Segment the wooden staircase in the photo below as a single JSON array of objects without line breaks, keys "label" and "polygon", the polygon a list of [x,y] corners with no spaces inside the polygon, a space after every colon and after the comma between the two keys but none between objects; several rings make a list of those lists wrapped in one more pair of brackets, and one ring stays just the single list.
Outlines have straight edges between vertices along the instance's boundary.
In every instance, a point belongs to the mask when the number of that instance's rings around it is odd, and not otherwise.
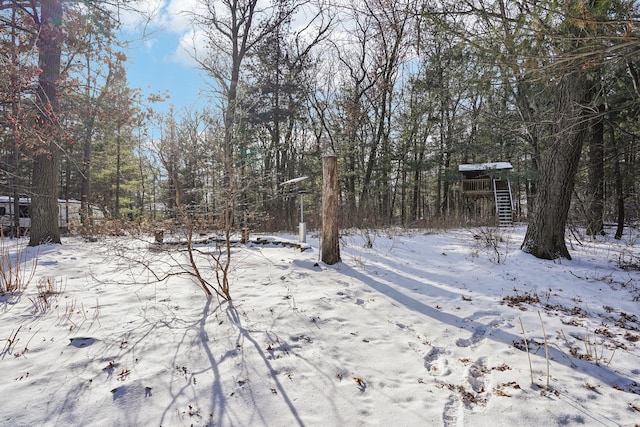
[{"label": "wooden staircase", "polygon": [[510,185],[508,189],[497,189],[494,180],[494,191],[496,211],[498,218],[498,227],[509,227],[513,225],[513,212]]}]

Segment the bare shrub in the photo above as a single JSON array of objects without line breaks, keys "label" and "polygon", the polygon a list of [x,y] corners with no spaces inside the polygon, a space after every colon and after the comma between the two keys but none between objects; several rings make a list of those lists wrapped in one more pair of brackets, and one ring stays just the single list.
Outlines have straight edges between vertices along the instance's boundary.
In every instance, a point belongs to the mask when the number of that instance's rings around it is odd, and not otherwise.
[{"label": "bare shrub", "polygon": [[477,246],[486,253],[490,262],[497,264],[505,264],[509,250],[509,237],[504,235],[500,229],[493,227],[485,227],[475,231],[473,236],[477,243]]},{"label": "bare shrub", "polygon": [[17,343],[21,339],[17,336],[23,326],[19,326],[19,327],[11,332],[10,336],[6,340],[6,342],[1,352],[0,351],[0,356],[3,360],[7,354],[11,354]]},{"label": "bare shrub", "polygon": [[52,303],[63,290],[62,281],[59,281],[52,277],[43,277],[39,279],[37,286],[37,293],[35,297],[30,298],[34,308],[34,312],[38,314],[46,313],[52,307]]},{"label": "bare shrub", "polygon": [[617,264],[620,269],[627,271],[640,271],[640,256],[636,255],[633,251],[627,249],[623,249],[621,253],[619,254]]},{"label": "bare shrub", "polygon": [[26,242],[23,243],[19,240],[12,240],[8,241],[2,237],[0,240],[0,296],[12,296],[24,290],[34,277],[37,265],[37,256],[29,260],[29,254],[26,246]]},{"label": "bare shrub", "polygon": [[602,365],[609,366],[614,358],[616,351],[619,346],[614,340],[606,336],[602,336],[598,343],[598,335],[601,331],[597,329],[592,333],[585,329],[584,334],[567,334],[573,339],[571,342],[562,329],[559,335],[563,338],[566,344],[569,349],[569,353],[575,358],[592,362],[599,366]]},{"label": "bare shrub", "polygon": [[[201,249],[194,244],[194,226],[197,225],[188,218],[186,223],[187,241],[186,251],[190,268],[187,273],[194,278],[209,298],[215,294],[224,301],[231,301],[229,278],[229,271],[231,263],[231,240],[230,229],[225,229],[225,234],[220,245],[216,244],[214,252],[208,249]],[[216,283],[212,283],[208,278],[203,275],[201,270],[198,265],[198,259],[204,259],[208,264],[212,266],[215,273]]]},{"label": "bare shrub", "polygon": [[361,228],[362,237],[364,241],[363,247],[370,249],[374,247],[376,237],[375,233],[371,230],[367,228],[363,228],[362,230]]},{"label": "bare shrub", "polygon": [[[120,245],[114,246],[117,256],[125,260],[131,265],[135,265],[145,270],[151,277],[150,283],[164,281],[174,276],[185,276],[190,278],[198,285],[208,298],[216,296],[220,302],[231,301],[229,277],[231,263],[232,247],[235,243],[232,235],[230,226],[224,228],[221,234],[203,231],[211,228],[213,224],[210,220],[188,212],[183,207],[176,196],[177,211],[180,215],[179,220],[168,221],[159,223],[160,227],[147,231],[146,235],[155,236],[155,242],[149,244],[150,250],[146,256],[141,257],[139,252],[134,256],[128,254],[129,250],[128,245]],[[137,283],[141,275],[137,274],[134,279]]]}]

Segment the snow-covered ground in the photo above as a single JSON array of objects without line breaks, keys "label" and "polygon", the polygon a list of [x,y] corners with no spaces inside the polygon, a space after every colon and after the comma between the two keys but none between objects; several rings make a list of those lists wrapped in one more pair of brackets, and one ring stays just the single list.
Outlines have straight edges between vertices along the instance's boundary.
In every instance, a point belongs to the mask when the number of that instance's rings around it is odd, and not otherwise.
[{"label": "snow-covered ground", "polygon": [[[35,275],[23,292],[0,297],[0,424],[8,426],[362,426],[526,426],[577,425],[636,426],[640,421],[640,243],[627,235],[623,241],[571,241],[573,261],[542,261],[518,251],[525,227],[503,230],[479,229],[436,232],[418,231],[349,232],[342,237],[342,263],[330,267],[319,262],[318,240],[312,237],[307,251],[273,245],[251,244],[234,248],[231,281],[232,305],[208,300],[190,278],[177,275],[159,283],[135,261],[149,264],[155,272],[166,272],[175,261],[187,262],[175,247],[163,253],[133,238],[104,238],[92,243],[69,237],[62,244],[27,249],[26,260],[37,260]],[[30,261],[20,263],[24,277],[30,270]],[[215,282],[206,262],[201,265]],[[13,252],[7,240],[3,250]]]}]

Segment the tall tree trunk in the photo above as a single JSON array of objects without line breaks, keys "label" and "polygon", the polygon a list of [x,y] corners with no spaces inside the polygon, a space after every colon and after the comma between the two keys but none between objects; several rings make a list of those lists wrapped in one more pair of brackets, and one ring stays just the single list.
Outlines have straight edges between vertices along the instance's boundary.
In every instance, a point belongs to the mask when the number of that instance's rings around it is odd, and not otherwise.
[{"label": "tall tree trunk", "polygon": [[609,132],[611,144],[611,149],[613,157],[615,182],[617,215],[617,227],[615,235],[615,239],[619,240],[623,237],[625,216],[624,187],[623,179],[620,166],[620,155],[614,129],[612,123],[609,126]]},{"label": "tall tree trunk", "polygon": [[11,235],[17,238],[20,234],[20,198],[18,174],[19,149],[17,141],[17,135],[13,135],[11,146],[12,151],[11,156],[11,169],[12,173],[10,185],[11,185],[11,193],[13,198],[12,209],[13,216],[12,219]]},{"label": "tall tree trunk", "polygon": [[117,134],[116,139],[116,160],[115,183],[115,189],[114,212],[115,216],[118,220],[121,218],[120,211],[120,204],[121,182],[121,167],[122,169],[121,160],[121,124],[118,124]]},{"label": "tall tree trunk", "polygon": [[[11,156],[10,154],[10,169],[11,173],[10,184],[10,190],[13,198],[11,235],[17,237],[20,235],[20,223],[19,200],[20,195],[19,188],[19,172],[18,168],[19,160],[19,133],[16,125],[12,125],[10,141]],[[11,112],[13,116],[17,118],[19,113],[20,107],[19,103],[20,95],[20,85],[18,77],[19,61],[17,51],[17,25],[12,25],[11,31],[12,37],[11,44],[12,48],[11,57],[11,63],[12,67],[11,74],[11,92],[12,96],[11,107]],[[16,23],[16,14],[17,2],[14,0],[12,4],[12,22]]]},{"label": "tall tree trunk", "polygon": [[418,166],[418,153],[414,153],[413,157],[414,171],[413,169],[412,191],[410,209],[410,220],[415,222],[418,218],[418,204],[420,193],[420,170]]},{"label": "tall tree trunk", "polygon": [[[91,166],[92,148],[95,119],[97,112],[97,108],[90,105],[86,114],[85,123],[86,128],[84,136],[82,165],[81,172],[81,183],[80,187],[81,203],[80,213],[81,223],[85,226],[89,226],[90,206],[91,171]],[[87,79],[86,91],[85,95],[87,100],[91,100],[90,93],[90,88],[89,79]],[[87,69],[90,70],[91,63],[87,59]],[[86,72],[90,76],[90,71]],[[107,82],[110,80],[107,77]]]},{"label": "tall tree trunk", "polygon": [[[360,200],[361,200],[361,208],[368,210],[373,214],[373,220],[377,221],[377,212],[371,212],[375,204],[372,200],[371,188],[372,184],[372,179],[374,168],[378,159],[378,151],[381,139],[381,132],[383,125],[382,119],[378,124],[377,130],[370,144],[371,144],[364,175]],[[382,103],[383,111],[386,107],[386,103]]]},{"label": "tall tree trunk", "polygon": [[55,243],[61,243],[58,221],[58,177],[60,161],[58,114],[60,112],[57,87],[60,76],[61,58],[61,46],[64,35],[61,29],[63,12],[61,0],[41,0],[41,20],[40,37],[38,41],[39,67],[41,71],[37,93],[37,99],[40,112],[38,123],[41,137],[46,138],[41,148],[36,151],[33,166],[31,215],[30,246],[36,246],[46,242]]},{"label": "tall tree trunk", "polygon": [[[147,196],[147,186],[146,182],[148,174],[145,171],[145,163],[146,157],[142,155],[138,155],[138,169],[140,184],[140,188],[138,210],[138,219],[139,225],[145,217],[145,208]],[[138,136],[138,152],[141,153],[143,152],[143,140],[141,132]],[[206,201],[206,194],[205,199]]]},{"label": "tall tree trunk", "polygon": [[80,211],[81,223],[85,226],[90,225],[89,219],[90,215],[90,194],[91,172],[92,133],[93,119],[90,119],[83,147],[83,155],[81,179],[81,186],[80,190],[81,196],[81,207]]},{"label": "tall tree trunk", "polygon": [[571,258],[565,243],[565,229],[574,186],[574,182],[589,121],[586,107],[589,91],[585,76],[578,71],[561,77],[556,97],[555,134],[550,144],[546,149],[542,159],[537,200],[521,247],[523,251],[542,259]]},{"label": "tall tree trunk", "polygon": [[[593,236],[603,233],[604,195],[604,120],[598,115],[592,122],[589,134],[589,173],[588,177],[589,183],[588,188],[591,195],[587,216],[588,222],[586,231],[588,235]],[[603,111],[605,106],[600,106],[598,110]]]}]

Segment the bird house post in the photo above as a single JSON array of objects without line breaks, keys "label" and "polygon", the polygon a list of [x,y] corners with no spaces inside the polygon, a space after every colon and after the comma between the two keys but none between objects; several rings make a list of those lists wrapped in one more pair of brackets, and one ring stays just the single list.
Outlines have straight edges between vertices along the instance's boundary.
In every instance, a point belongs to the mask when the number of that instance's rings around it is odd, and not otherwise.
[{"label": "bird house post", "polygon": [[284,182],[279,185],[287,187],[293,187],[292,189],[286,190],[293,195],[294,189],[298,188],[297,192],[300,198],[300,212],[299,235],[299,239],[300,243],[306,243],[306,224],[304,221],[304,196],[307,192],[303,189],[299,189],[298,184],[302,181],[308,179],[307,175],[302,177],[296,178]]}]

